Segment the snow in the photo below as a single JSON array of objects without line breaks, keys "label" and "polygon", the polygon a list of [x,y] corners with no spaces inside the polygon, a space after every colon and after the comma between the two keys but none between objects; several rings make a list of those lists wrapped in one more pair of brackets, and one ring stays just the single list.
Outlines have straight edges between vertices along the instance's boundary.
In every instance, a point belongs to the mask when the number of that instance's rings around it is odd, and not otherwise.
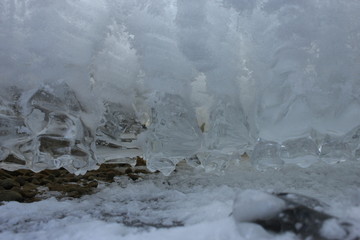
[{"label": "snow", "polygon": [[331,239],[344,239],[346,235],[346,231],[345,230],[341,228],[340,223],[335,219],[329,219],[324,222],[320,232],[322,236]]},{"label": "snow", "polygon": [[253,190],[246,190],[240,193],[239,193],[235,200],[234,205],[234,219],[239,222],[249,222],[261,219],[268,219],[274,216],[279,212],[284,209],[286,205],[284,201],[270,194],[265,193]]},{"label": "snow", "polygon": [[[168,177],[158,174],[143,175],[143,179],[135,182],[125,177],[118,177],[115,183],[108,185],[100,184],[97,193],[77,199],[57,200],[53,198],[29,204],[13,202],[6,203],[0,207],[0,239],[72,239],[76,240],[89,239],[213,239],[296,239],[295,235],[291,233],[276,235],[267,232],[259,226],[251,223],[243,223],[235,219],[239,216],[251,218],[251,214],[258,214],[263,215],[269,213],[269,208],[257,209],[259,201],[265,200],[271,203],[276,207],[281,207],[281,202],[277,202],[266,193],[277,192],[291,192],[313,197],[328,204],[327,211],[331,214],[354,224],[356,233],[360,234],[360,191],[358,187],[360,183],[359,174],[360,167],[358,162],[348,162],[332,165],[321,163],[306,169],[290,165],[278,170],[257,171],[248,163],[242,163],[240,167],[235,165],[222,175],[209,174],[200,169],[191,168],[182,163],[178,166],[177,170]],[[324,223],[323,230],[327,236],[341,236],[341,231],[334,230],[332,221]],[[241,201],[247,205],[236,206],[240,201],[234,204],[237,195],[245,198]],[[250,199],[258,200],[251,203]]]}]

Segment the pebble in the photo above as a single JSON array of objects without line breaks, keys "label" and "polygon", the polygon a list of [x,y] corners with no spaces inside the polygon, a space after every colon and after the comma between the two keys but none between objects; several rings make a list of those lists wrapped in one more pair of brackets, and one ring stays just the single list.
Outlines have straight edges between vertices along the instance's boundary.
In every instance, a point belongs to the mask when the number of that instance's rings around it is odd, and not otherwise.
[{"label": "pebble", "polygon": [[7,190],[0,190],[0,201],[16,201],[20,202],[24,200],[23,196],[19,193],[15,191]]},{"label": "pebble", "polygon": [[127,164],[104,164],[97,170],[87,172],[86,174],[77,176],[64,169],[52,170],[47,170],[37,173],[24,169],[11,172],[9,171],[0,169],[0,201],[18,201],[28,203],[41,200],[48,197],[47,195],[42,195],[38,187],[47,187],[51,191],[59,192],[58,199],[71,197],[74,198],[79,198],[88,194],[92,194],[97,187],[99,182],[104,183],[110,183],[114,182],[114,177],[125,175],[135,181],[142,177],[135,173],[150,173],[144,168],[145,162],[138,158],[137,164],[139,167],[131,168],[131,166]]},{"label": "pebble", "polygon": [[20,186],[21,185],[14,180],[10,178],[6,179],[2,180],[1,179],[0,184],[4,189],[9,190],[16,186]]},{"label": "pebble", "polygon": [[20,176],[19,176],[15,178],[15,181],[21,185],[19,186],[24,186],[26,182],[25,178]]}]

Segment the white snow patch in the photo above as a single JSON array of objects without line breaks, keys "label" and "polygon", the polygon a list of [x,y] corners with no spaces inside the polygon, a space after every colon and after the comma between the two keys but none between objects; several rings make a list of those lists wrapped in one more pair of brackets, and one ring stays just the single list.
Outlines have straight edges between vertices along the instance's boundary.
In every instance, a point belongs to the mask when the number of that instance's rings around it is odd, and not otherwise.
[{"label": "white snow patch", "polygon": [[337,219],[329,219],[324,222],[322,227],[320,230],[320,234],[327,239],[345,239],[347,233],[346,232],[340,225],[340,224]]},{"label": "white snow patch", "polygon": [[239,222],[249,222],[253,221],[258,220],[268,219],[275,216],[278,213],[285,208],[286,205],[284,201],[270,194],[254,190],[245,190],[237,195],[235,200],[234,207],[233,211],[234,219]]}]

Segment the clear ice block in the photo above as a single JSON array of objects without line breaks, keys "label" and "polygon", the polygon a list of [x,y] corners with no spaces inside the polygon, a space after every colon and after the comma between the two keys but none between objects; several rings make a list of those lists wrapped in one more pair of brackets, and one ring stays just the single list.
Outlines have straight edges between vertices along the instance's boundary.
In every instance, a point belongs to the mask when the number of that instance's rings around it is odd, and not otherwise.
[{"label": "clear ice block", "polygon": [[150,125],[143,136],[144,140],[143,146],[144,152],[144,159],[146,159],[148,168],[152,171],[159,170],[166,175],[168,175],[174,170],[176,165],[179,161],[184,160],[189,157],[193,156],[200,147],[202,142],[202,133],[199,126],[198,126],[194,110],[180,96],[171,94],[156,94],[153,95],[150,103],[152,120]]}]

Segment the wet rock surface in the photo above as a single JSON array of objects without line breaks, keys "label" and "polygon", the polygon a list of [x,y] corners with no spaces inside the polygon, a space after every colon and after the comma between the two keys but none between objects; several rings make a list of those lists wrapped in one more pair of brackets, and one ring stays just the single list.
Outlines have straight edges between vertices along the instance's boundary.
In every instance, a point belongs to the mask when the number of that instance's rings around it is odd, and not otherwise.
[{"label": "wet rock surface", "polygon": [[42,200],[54,195],[59,199],[68,197],[69,198],[79,198],[85,195],[91,194],[95,192],[99,183],[109,183],[114,182],[114,178],[118,176],[127,176],[134,181],[140,179],[143,174],[148,174],[149,172],[144,165],[146,165],[145,161],[138,157],[136,166],[132,167],[127,164],[102,164],[98,170],[89,171],[84,175],[75,175],[62,168],[57,170],[46,170],[36,173],[29,170],[25,170],[9,171],[0,169],[0,202],[5,201],[15,201],[28,203]]}]

